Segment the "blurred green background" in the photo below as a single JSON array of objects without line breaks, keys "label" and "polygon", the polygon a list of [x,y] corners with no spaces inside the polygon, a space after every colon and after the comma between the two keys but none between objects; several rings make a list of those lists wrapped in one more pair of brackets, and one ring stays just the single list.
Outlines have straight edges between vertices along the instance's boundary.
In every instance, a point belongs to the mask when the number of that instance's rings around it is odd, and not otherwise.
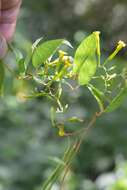
[{"label": "blurred green background", "polygon": [[[10,76],[6,78],[5,98],[0,100],[0,190],[39,190],[43,182],[49,175],[56,164],[53,159],[61,156],[67,144],[66,139],[61,139],[51,127],[49,111],[50,105],[44,98],[25,101],[21,98],[22,93],[31,88],[25,83],[19,83]],[[127,42],[127,0],[73,0],[24,0],[22,6],[17,26],[15,40],[20,48],[25,48],[26,41],[28,46],[38,38],[43,37],[46,39],[65,38],[70,41],[75,48],[85,36],[91,32],[97,30],[101,31],[102,35],[102,50],[105,55],[111,52],[115,44],[120,40]],[[127,104],[127,100],[116,112],[103,116],[97,121],[96,126],[88,135],[79,152],[74,162],[65,186],[64,190],[127,190]],[[87,117],[97,109],[96,103],[87,91],[82,89],[75,94],[69,94],[66,97],[68,102],[73,103],[71,108],[70,113],[81,117]],[[116,61],[120,64],[127,61],[126,48],[121,53]],[[59,190],[57,183],[52,190]],[[12,61],[10,57],[10,62]]]}]

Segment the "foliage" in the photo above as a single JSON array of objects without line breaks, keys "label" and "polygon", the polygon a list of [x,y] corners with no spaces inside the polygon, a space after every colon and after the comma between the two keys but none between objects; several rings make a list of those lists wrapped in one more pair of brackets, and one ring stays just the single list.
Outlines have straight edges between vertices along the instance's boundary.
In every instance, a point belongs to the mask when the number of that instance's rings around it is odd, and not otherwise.
[{"label": "foliage", "polygon": [[[93,124],[95,123],[96,119],[106,112],[111,112],[118,108],[123,102],[126,96],[127,91],[125,74],[127,69],[123,66],[121,70],[117,72],[117,68],[110,63],[121,49],[126,46],[123,41],[119,41],[117,46],[113,53],[102,63],[101,61],[101,57],[99,32],[94,32],[81,42],[74,55],[74,59],[66,52],[61,49],[62,45],[71,47],[70,43],[63,39],[51,40],[46,42],[42,42],[39,46],[40,39],[35,42],[32,47],[29,51],[29,55],[31,62],[26,63],[26,59],[23,54],[12,46],[10,46],[10,50],[14,53],[17,62],[17,66],[16,70],[11,70],[6,63],[4,64],[7,69],[19,80],[25,80],[34,83],[33,87],[33,93],[23,95],[21,99],[30,99],[36,97],[45,97],[49,99],[52,105],[51,110],[51,119],[53,127],[58,130],[58,134],[62,137],[70,137],[70,142],[66,151],[65,152],[63,157],[58,164],[58,165],[53,173],[44,184],[42,188],[43,190],[47,190],[51,189],[54,184],[60,180],[62,188],[66,176],[70,167],[72,161],[79,149],[85,136]],[[72,115],[71,117],[63,120],[58,119],[60,114],[66,114],[67,110],[69,109],[69,105],[63,101],[64,91],[64,87],[67,85],[72,92],[84,85],[90,91],[97,102],[100,110],[94,114],[88,122],[84,122],[82,119]],[[83,123],[84,127],[76,129],[72,129],[72,125]],[[103,92],[100,87],[100,83],[104,87]],[[62,180],[59,178],[63,172]],[[121,92],[118,94],[119,90]],[[96,81],[99,79],[99,82]]]}]

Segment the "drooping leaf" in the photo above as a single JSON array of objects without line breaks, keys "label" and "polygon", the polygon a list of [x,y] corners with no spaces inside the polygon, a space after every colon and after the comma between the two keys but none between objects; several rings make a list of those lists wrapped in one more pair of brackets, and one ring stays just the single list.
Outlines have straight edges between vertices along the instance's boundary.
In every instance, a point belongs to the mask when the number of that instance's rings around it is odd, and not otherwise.
[{"label": "drooping leaf", "polygon": [[127,97],[127,87],[126,87],[122,89],[119,93],[111,102],[107,107],[105,110],[105,112],[108,112],[106,113],[111,112],[115,110],[124,102]]},{"label": "drooping leaf", "polygon": [[37,47],[33,54],[32,61],[34,67],[36,67],[40,65],[41,64],[46,62],[48,58],[50,58],[56,51],[64,42],[66,40],[62,39],[56,39],[58,40],[53,40],[47,41],[43,43]]},{"label": "drooping leaf", "polygon": [[3,88],[4,76],[5,74],[3,62],[0,60],[0,96],[1,96],[3,92]]},{"label": "drooping leaf", "polygon": [[105,97],[104,93],[100,91],[100,90],[96,88],[92,85],[89,85],[88,88],[92,94],[95,98],[99,106],[101,112],[102,111],[104,110],[104,105],[103,105]]},{"label": "drooping leaf", "polygon": [[80,85],[83,85],[88,84],[91,79],[95,73],[96,72],[97,64],[96,56],[97,46],[96,36],[95,33],[94,33],[89,36],[81,43],[76,51],[74,58],[74,63],[73,72],[76,74],[78,74],[78,80]]},{"label": "drooping leaf", "polygon": [[80,69],[86,60],[88,58],[94,55],[95,55],[96,47],[96,40],[94,32],[93,34],[92,34],[83,40],[82,42],[77,49],[74,57],[74,64],[73,71],[74,73],[78,73]]},{"label": "drooping leaf", "polygon": [[80,68],[78,76],[78,80],[80,85],[84,85],[88,84],[91,79],[94,75],[96,71],[97,65],[96,59],[95,55],[92,57],[87,58],[82,67]]}]

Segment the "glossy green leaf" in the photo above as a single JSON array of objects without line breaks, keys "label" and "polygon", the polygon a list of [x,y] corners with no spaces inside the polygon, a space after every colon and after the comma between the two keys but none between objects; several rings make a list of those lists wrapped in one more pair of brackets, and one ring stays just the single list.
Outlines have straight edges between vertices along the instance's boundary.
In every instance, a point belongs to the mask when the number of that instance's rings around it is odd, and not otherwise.
[{"label": "glossy green leaf", "polygon": [[1,96],[3,92],[3,88],[4,76],[5,74],[3,62],[0,60],[0,94]]},{"label": "glossy green leaf", "polygon": [[103,104],[105,97],[104,93],[102,92],[98,89],[91,85],[89,85],[88,88],[96,100],[99,106],[101,112],[102,111],[104,110],[104,105]]},{"label": "glossy green leaf", "polygon": [[115,110],[124,102],[127,97],[127,87],[126,87],[122,89],[119,93],[111,102],[107,107],[105,110],[105,112],[111,112]]},{"label": "glossy green leaf", "polygon": [[62,39],[56,39],[58,40],[53,40],[47,41],[38,46],[35,50],[33,54],[32,61],[34,67],[36,67],[40,65],[41,64],[46,62],[48,58],[50,58],[56,51],[64,42],[66,40]]},{"label": "glossy green leaf", "polygon": [[82,42],[77,49],[74,57],[74,64],[73,71],[74,73],[78,73],[80,69],[88,58],[94,55],[95,55],[96,49],[96,38],[94,33],[92,34],[83,40]]},{"label": "glossy green leaf", "polygon": [[78,76],[78,80],[80,85],[84,85],[88,84],[91,79],[94,75],[96,71],[97,65],[95,54],[94,56],[87,58],[82,67],[80,68]]}]

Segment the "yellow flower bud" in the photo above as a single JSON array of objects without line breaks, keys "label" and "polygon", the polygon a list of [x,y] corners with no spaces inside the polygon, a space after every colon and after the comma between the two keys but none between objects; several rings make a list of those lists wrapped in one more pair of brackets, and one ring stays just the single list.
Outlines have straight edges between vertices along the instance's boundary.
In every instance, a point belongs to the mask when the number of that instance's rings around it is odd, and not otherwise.
[{"label": "yellow flower bud", "polygon": [[120,40],[118,43],[118,44],[115,50],[107,59],[104,64],[104,65],[109,61],[110,61],[117,55],[120,50],[126,46],[126,44],[122,41]]},{"label": "yellow flower bud", "polygon": [[61,58],[62,59],[66,54],[67,56],[67,53],[61,50],[59,50],[59,58]]},{"label": "yellow flower bud", "polygon": [[59,136],[63,137],[64,135],[65,137],[65,132],[63,127],[62,126],[59,130]]},{"label": "yellow flower bud", "polygon": [[101,35],[100,34],[100,31],[96,31],[92,33],[95,34],[97,36]]},{"label": "yellow flower bud", "polygon": [[66,60],[65,60],[64,64],[68,67],[70,67],[72,65],[69,58]]},{"label": "yellow flower bud", "polygon": [[118,44],[117,48],[121,48],[119,49],[126,47],[126,44],[122,41],[120,40],[118,43]]}]

